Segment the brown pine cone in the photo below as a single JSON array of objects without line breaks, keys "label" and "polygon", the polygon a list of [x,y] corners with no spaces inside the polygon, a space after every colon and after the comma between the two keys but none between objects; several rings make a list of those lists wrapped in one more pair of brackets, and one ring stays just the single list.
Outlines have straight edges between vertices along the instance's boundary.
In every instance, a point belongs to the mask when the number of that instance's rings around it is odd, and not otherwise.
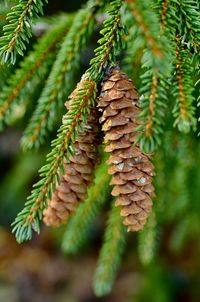
[{"label": "brown pine cone", "polygon": [[[87,190],[88,186],[92,183],[93,179],[93,175],[94,167],[97,161],[97,155],[99,127],[97,123],[98,122],[97,111],[95,108],[91,113],[92,114],[87,115],[87,124],[82,123],[82,130],[79,131],[77,139],[74,145],[75,147],[75,155],[69,157],[68,163],[65,159],[64,166],[64,175],[60,177],[60,184],[57,186],[55,191],[52,195],[52,199],[48,202],[48,206],[43,212],[43,220],[46,225],[56,227],[63,223],[66,223],[69,215],[75,212],[78,203],[86,198],[87,194]],[[76,89],[70,96],[72,99],[75,95],[77,90],[80,86],[79,84]],[[71,101],[65,106],[70,107]]]},{"label": "brown pine cone", "polygon": [[116,206],[122,206],[121,215],[125,217],[123,223],[128,227],[128,231],[137,231],[142,229],[147,219],[152,207],[152,198],[154,195],[154,188],[152,185],[152,177],[154,174],[154,168],[151,162],[151,156],[143,153],[136,141],[138,133],[135,130],[140,123],[137,117],[141,110],[138,106],[138,94],[131,80],[117,68],[113,68],[108,77],[103,83],[98,105],[102,114],[100,121],[104,132],[105,151],[111,153],[108,162],[111,165],[108,173],[112,175],[111,184],[114,186],[112,192],[112,196],[118,196],[116,200]]}]

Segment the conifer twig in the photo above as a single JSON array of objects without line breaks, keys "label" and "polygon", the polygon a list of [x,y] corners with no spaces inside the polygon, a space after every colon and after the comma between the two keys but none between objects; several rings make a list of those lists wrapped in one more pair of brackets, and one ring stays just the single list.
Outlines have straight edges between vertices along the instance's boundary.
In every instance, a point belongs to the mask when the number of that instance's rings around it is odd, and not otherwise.
[{"label": "conifer twig", "polygon": [[192,75],[193,71],[192,63],[190,59],[190,53],[186,50],[182,49],[179,38],[177,35],[176,44],[176,60],[175,75],[175,79],[173,82],[173,95],[175,99],[175,104],[173,109],[173,113],[175,118],[174,126],[177,126],[179,130],[186,133],[190,131],[191,128],[195,129],[196,126],[195,109],[193,105],[194,98],[193,94],[194,86],[191,75]]},{"label": "conifer twig", "polygon": [[111,210],[109,214],[109,218],[106,230],[104,236],[104,240],[103,245],[101,249],[95,274],[93,287],[94,287],[95,294],[99,297],[103,296],[107,294],[111,291],[114,280],[121,261],[122,255],[124,251],[127,236],[126,235],[126,231],[125,227],[122,223],[122,218],[120,215],[120,208],[116,207],[113,205]]},{"label": "conifer twig", "polygon": [[[142,130],[138,137],[138,140],[143,151],[148,153],[154,151],[161,142],[161,136],[163,129],[165,111],[167,104],[167,92],[169,85],[167,85],[167,78],[169,77],[171,68],[170,58],[171,54],[171,48],[168,42],[163,35],[162,29],[157,16],[153,11],[152,7],[153,5],[151,0],[145,1],[134,0],[134,1],[128,0],[129,5],[138,29],[138,40],[142,46],[146,47],[143,56],[141,60],[143,64],[141,78],[142,83],[140,91],[141,99],[140,103],[142,110],[140,117],[142,121],[141,125],[137,130]],[[161,18],[163,18],[166,13],[161,12]]]},{"label": "conifer twig", "polygon": [[63,164],[64,158],[68,159],[69,155],[74,153],[73,145],[77,133],[81,126],[81,122],[86,120],[86,115],[94,105],[96,96],[96,82],[84,80],[79,87],[80,87],[78,91],[74,96],[72,103],[68,112],[63,116],[63,123],[59,129],[58,134],[56,139],[52,141],[52,151],[47,156],[47,164],[39,170],[41,180],[36,183],[32,192],[27,201],[23,210],[18,215],[13,224],[14,226],[13,230],[16,234],[17,241],[20,242],[31,239],[33,229],[38,233],[40,232],[39,222],[42,218],[42,213],[47,204],[47,200],[51,200],[51,195],[55,188],[57,182],[59,182],[59,172],[63,175]]},{"label": "conifer twig", "polygon": [[116,57],[119,53],[124,47],[123,35],[125,34],[125,28],[121,22],[121,18],[120,9],[122,4],[122,0],[113,0],[110,4],[110,9],[108,12],[109,18],[104,21],[103,28],[100,32],[102,36],[97,42],[101,45],[95,49],[95,55],[90,62],[90,67],[88,70],[91,79],[98,81],[101,80],[105,72],[106,68],[116,62]]},{"label": "conifer twig", "polygon": [[135,21],[144,39],[146,45],[153,55],[155,57],[159,59],[163,59],[164,58],[164,54],[161,42],[162,42],[162,39],[160,39],[159,30],[159,24],[158,19],[155,13],[153,13],[151,0],[126,0],[129,4]]},{"label": "conifer twig", "polygon": [[200,17],[200,13],[197,1],[193,0],[184,0],[180,1],[180,9],[182,16],[183,31],[188,35],[188,39],[194,50],[197,54],[200,52],[200,22],[199,24]]},{"label": "conifer twig", "polygon": [[[47,66],[49,66],[52,62],[52,58],[54,57],[55,51],[56,46],[68,29],[70,25],[72,20],[71,16],[67,16],[66,20],[62,20],[42,37],[39,41],[34,48],[22,62],[20,66],[9,79],[8,83],[5,85],[0,93],[0,125],[7,120],[16,104],[19,104],[22,100],[26,100],[28,98],[30,90],[34,90],[38,83],[45,75],[48,70]],[[35,81],[36,77],[39,80]],[[26,99],[24,96],[26,93]],[[54,52],[51,51],[54,50]]]},{"label": "conifer twig", "polygon": [[167,91],[169,86],[163,74],[153,69],[148,69],[141,75],[142,82],[142,86],[140,90],[141,97],[140,101],[140,105],[143,110],[142,111],[139,117],[142,119],[142,123],[138,130],[142,130],[138,137],[139,142],[142,149],[146,152],[152,152],[161,142],[160,135],[162,134],[163,130],[164,119],[168,100],[167,95],[168,95]]},{"label": "conifer twig", "polygon": [[19,0],[19,3],[13,7],[7,16],[8,24],[3,27],[4,35],[0,40],[0,55],[2,63],[6,63],[7,62],[13,64],[15,63],[17,54],[23,55],[24,51],[26,47],[25,43],[27,43],[32,35],[32,22],[33,18],[38,16],[38,15],[43,13],[43,4],[48,0]]},{"label": "conifer twig", "polygon": [[56,112],[58,108],[62,106],[63,99],[69,94],[73,86],[73,79],[75,72],[80,65],[81,51],[91,35],[94,23],[94,11],[96,10],[96,6],[91,7],[90,1],[87,6],[80,10],[75,17],[70,29],[64,39],[44,88],[43,89],[36,108],[22,138],[22,145],[24,149],[30,149],[34,147],[38,147],[44,140],[47,134],[48,130],[52,130],[52,127],[56,119]]},{"label": "conifer twig", "polygon": [[160,26],[161,30],[164,30],[166,26],[167,20],[166,22],[168,7],[169,3],[168,0],[163,0],[161,1],[161,5],[160,20]]}]

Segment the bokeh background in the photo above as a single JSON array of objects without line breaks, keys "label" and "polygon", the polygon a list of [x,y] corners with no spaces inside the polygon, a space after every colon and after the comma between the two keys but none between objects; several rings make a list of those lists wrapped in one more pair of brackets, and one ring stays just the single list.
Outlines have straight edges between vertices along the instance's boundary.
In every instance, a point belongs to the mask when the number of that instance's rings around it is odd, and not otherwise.
[{"label": "bokeh background", "polygon": [[[180,137],[175,131],[173,135],[168,132],[171,122],[169,118],[164,140],[165,144],[157,151],[155,163],[157,169],[156,186],[157,190],[156,207],[155,211],[158,215],[158,226],[156,240],[155,255],[151,262],[145,261],[145,253],[148,253],[148,245],[138,249],[138,239],[136,235],[131,235],[128,239],[127,246],[118,275],[111,294],[106,297],[100,298],[95,297],[92,288],[93,276],[102,242],[102,237],[107,217],[107,206],[96,219],[90,231],[90,238],[77,255],[67,255],[60,249],[61,239],[66,226],[54,231],[43,226],[40,236],[34,235],[33,241],[18,245],[12,233],[10,225],[17,213],[22,208],[33,183],[37,180],[37,171],[44,161],[46,152],[50,149],[48,143],[38,152],[31,152],[24,154],[20,151],[19,141],[31,111],[31,105],[24,119],[7,128],[0,136],[0,277],[0,301],[17,302],[93,302],[97,301],[108,302],[196,302],[200,301],[200,179],[200,148],[198,140],[195,136],[187,135]],[[56,1],[50,0],[45,9],[46,15],[51,15],[61,11],[76,11],[85,1]],[[91,56],[97,37],[94,36],[90,46],[83,54],[82,68],[84,69]],[[139,67],[135,66],[132,76],[138,82]]]}]

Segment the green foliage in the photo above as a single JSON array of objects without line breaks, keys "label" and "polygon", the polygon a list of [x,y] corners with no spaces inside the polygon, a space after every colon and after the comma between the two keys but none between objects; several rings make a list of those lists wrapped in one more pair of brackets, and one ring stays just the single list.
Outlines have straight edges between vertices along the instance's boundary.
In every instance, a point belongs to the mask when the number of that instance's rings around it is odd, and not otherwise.
[{"label": "green foliage", "polygon": [[190,194],[189,190],[188,181],[189,175],[193,165],[193,159],[188,157],[186,161],[185,154],[192,154],[191,146],[189,146],[189,142],[187,138],[180,139],[179,143],[173,144],[174,152],[170,155],[168,155],[168,160],[173,162],[171,163],[176,166],[170,168],[171,173],[171,177],[168,181],[168,190],[170,195],[168,197],[171,202],[167,203],[167,207],[165,211],[165,217],[164,219],[172,221],[176,221],[178,219],[182,219],[183,214],[187,207],[190,202]]},{"label": "green foliage", "polygon": [[65,20],[61,20],[58,24],[48,31],[39,41],[25,59],[21,62],[20,67],[16,69],[14,73],[10,76],[8,81],[0,93],[0,125],[8,120],[10,116],[15,109],[17,105],[21,104],[24,102],[26,102],[30,95],[37,87],[42,79],[45,78],[52,64],[55,57],[57,45],[67,31],[69,27],[72,20],[71,16],[67,16]]},{"label": "green foliage", "polygon": [[165,24],[166,35],[170,40],[172,46],[173,44],[173,61],[172,78],[170,90],[175,101],[173,112],[175,119],[174,126],[178,127],[179,131],[187,133],[192,129],[196,129],[195,109],[193,105],[194,99],[194,84],[192,78],[196,72],[194,65],[195,60],[199,61],[199,40],[200,26],[199,24],[200,14],[198,6],[194,0],[178,1],[170,0],[165,14]]},{"label": "green foliage", "polygon": [[160,15],[161,27],[167,31],[169,36],[171,33],[171,38],[175,39],[176,33],[179,33],[182,41],[188,49],[198,54],[199,50],[199,35],[200,31],[199,18],[200,18],[199,3],[193,0],[167,0],[163,1],[159,1],[158,10]]},{"label": "green foliage", "polygon": [[29,196],[24,208],[18,215],[15,221],[13,230],[16,234],[17,241],[20,242],[31,239],[33,230],[39,233],[40,229],[39,222],[42,218],[42,212],[51,196],[51,194],[55,189],[56,182],[59,182],[59,173],[64,174],[63,167],[64,158],[68,159],[69,155],[74,153],[74,148],[73,144],[76,138],[76,134],[81,127],[81,123],[86,121],[86,115],[95,104],[96,92],[96,86],[95,82],[88,81],[84,81],[78,90],[75,96],[74,96],[72,104],[68,112],[64,115],[62,124],[58,131],[57,138],[52,141],[52,151],[47,156],[47,164],[41,168],[39,172],[42,179],[35,184],[31,195]]},{"label": "green foliage", "polygon": [[22,145],[24,149],[29,149],[33,147],[39,147],[40,144],[44,142],[48,130],[52,130],[54,124],[56,119],[56,113],[61,106],[63,106],[63,101],[71,91],[73,87],[73,80],[75,72],[80,66],[81,52],[93,31],[94,23],[94,13],[96,9],[96,6],[91,7],[90,1],[87,6],[79,11],[75,18],[69,31],[63,40],[62,44],[47,80],[46,84],[43,89],[36,108],[25,132],[22,141]]},{"label": "green foliage", "polygon": [[[140,83],[140,80],[139,75],[141,71],[141,65],[140,67],[142,53],[144,48],[144,42],[138,35],[138,29],[136,26],[132,26],[129,30],[129,34],[127,38],[127,46],[125,54],[122,61],[122,67],[123,69],[134,81],[135,86],[138,87]],[[135,41],[135,43],[131,42]]]},{"label": "green foliage", "polygon": [[3,32],[3,27],[6,23],[6,16],[10,9],[10,5],[8,5],[8,3],[3,2],[5,1],[1,1],[0,10],[0,32],[1,36]]},{"label": "green foliage", "polygon": [[182,26],[183,35],[183,39],[187,44],[187,46],[198,54],[199,54],[200,48],[200,22],[199,24],[200,14],[199,5],[198,1],[192,0],[181,0],[183,1],[179,1],[179,5],[181,14],[183,27]]},{"label": "green foliage", "polygon": [[[142,130],[141,134],[139,135],[138,140],[143,151],[148,152],[152,152],[161,142],[161,135],[163,132],[163,128],[165,112],[167,105],[167,100],[168,88],[167,79],[170,74],[170,65],[171,49],[165,36],[161,34],[161,29],[158,16],[148,8],[154,6],[151,0],[146,1],[138,1],[130,2],[130,8],[134,18],[137,43],[139,48],[145,48],[143,56],[141,59],[142,62],[141,87],[140,91],[141,99],[140,105],[143,110],[140,116],[142,123],[138,130]],[[136,47],[136,51],[138,51]]]},{"label": "green foliage", "polygon": [[71,218],[67,226],[67,228],[63,238],[62,248],[64,252],[72,254],[77,253],[83,245],[89,236],[91,231],[92,224],[93,224],[96,217],[100,211],[103,205],[109,199],[110,187],[109,185],[110,177],[107,172],[107,166],[104,160],[97,169],[95,173],[95,178],[94,185],[89,188],[88,193],[88,197],[78,208],[75,216]]},{"label": "green foliage", "polygon": [[142,84],[140,91],[141,96],[140,101],[140,105],[142,109],[140,116],[142,123],[138,128],[138,130],[141,130],[141,134],[137,137],[140,142],[140,145],[143,150],[148,153],[154,151],[157,146],[161,144],[161,135],[163,132],[163,125],[164,125],[167,106],[168,100],[168,89],[169,85],[164,75],[160,72],[149,67],[148,69],[144,67],[145,71],[141,76]]},{"label": "green foliage", "polygon": [[[158,12],[160,19],[160,25],[156,16],[148,8],[153,5],[151,1],[135,1],[130,3],[130,7],[133,11],[133,15],[140,31],[141,36],[139,40],[142,46],[146,44],[147,48],[142,59],[143,63],[143,72],[141,76],[141,80],[142,86],[140,92],[142,96],[141,105],[143,109],[141,116],[142,124],[138,130],[144,131],[139,137],[141,148],[146,152],[152,152],[162,142],[161,137],[164,128],[164,124],[167,106],[169,106],[169,92],[171,89],[175,103],[173,112],[175,119],[175,123],[180,131],[187,132],[196,125],[196,120],[194,116],[194,109],[192,104],[194,99],[193,94],[193,90],[194,84],[191,80],[191,74],[195,71],[192,66],[192,62],[189,62],[191,55],[186,49],[188,47],[196,52],[198,43],[194,41],[194,32],[198,33],[199,29],[199,23],[197,20],[199,13],[196,6],[193,1],[169,1],[160,1]],[[180,42],[182,50],[176,48],[177,33],[180,37]],[[173,61],[176,67],[172,67],[173,57],[176,52],[177,59]],[[178,74],[174,79],[174,68],[175,68]],[[168,87],[171,82],[173,87]],[[191,31],[191,26],[195,30]],[[144,40],[142,44],[142,36]],[[194,21],[195,24],[191,25]]]},{"label": "green foliage", "polygon": [[156,219],[156,215],[154,211],[153,210],[149,217],[147,223],[144,227],[144,228],[138,235],[138,250],[140,259],[143,264],[146,265],[150,264],[154,259],[157,251],[158,245],[158,234],[159,232]]},{"label": "green foliage", "polygon": [[95,294],[99,297],[103,296],[107,294],[111,291],[114,280],[118,269],[121,262],[122,255],[124,251],[125,247],[126,235],[126,231],[125,227],[122,223],[122,218],[120,215],[120,208],[116,207],[113,205],[109,215],[109,218],[104,237],[103,245],[101,249],[98,261],[94,279],[94,288]]},{"label": "green foliage", "polygon": [[161,70],[166,68],[168,62],[163,62],[166,58],[165,48],[167,47],[167,42],[164,36],[161,36],[159,19],[152,9],[153,3],[151,0],[146,1],[144,0],[141,1],[138,0],[134,1],[126,1],[130,3],[129,7],[132,13],[134,20],[135,25],[138,29],[138,34],[140,39],[148,50],[148,57],[149,65],[156,69]]},{"label": "green foliage", "polygon": [[9,66],[0,64],[0,87],[1,91],[2,89],[5,84],[6,80],[10,77],[12,72],[13,72],[13,66]]},{"label": "green foliage", "polygon": [[153,264],[147,267],[141,279],[141,287],[139,293],[134,297],[134,301],[139,302],[146,302],[147,300],[151,302],[168,302],[173,301],[173,285],[176,280],[177,276],[173,275],[170,279],[170,275],[166,272],[165,264],[164,266],[163,264],[158,262],[157,264]]},{"label": "green foliage", "polygon": [[98,81],[102,80],[103,75],[105,74],[106,68],[111,66],[116,63],[116,57],[124,47],[123,39],[122,38],[125,33],[125,29],[121,23],[120,8],[122,4],[122,0],[115,0],[110,3],[110,9],[107,13],[111,16],[104,21],[103,28],[100,32],[103,37],[97,41],[101,45],[95,49],[95,55],[92,59],[90,63],[91,66],[88,70],[91,79]]},{"label": "green foliage", "polygon": [[27,1],[23,0],[19,0],[19,3],[12,7],[11,11],[8,13],[7,18],[8,24],[5,25],[3,29],[4,33],[4,37],[1,37],[0,44],[0,55],[2,63],[8,62],[15,65],[17,54],[23,55],[26,48],[25,42],[26,44],[32,35],[32,24],[33,18],[43,13],[43,4],[48,1],[36,0],[29,0]]},{"label": "green foliage", "polygon": [[[169,207],[167,215],[165,219],[173,221],[175,225],[172,231],[170,242],[170,246],[173,251],[177,253],[180,252],[188,240],[196,240],[199,236],[200,229],[199,226],[200,217],[199,202],[200,195],[199,190],[199,182],[200,176],[199,169],[195,168],[199,166],[199,159],[200,151],[199,142],[195,143],[189,138],[184,144],[184,142],[179,146],[183,149],[178,152],[180,153],[178,169],[175,169],[176,176],[174,185],[180,193],[177,197],[176,194],[174,200],[171,197],[172,203],[167,207]],[[184,153],[191,155],[187,160],[183,157]],[[173,202],[176,202],[174,208],[173,206]],[[174,197],[174,192],[170,190]]]},{"label": "green foliage", "polygon": [[196,129],[196,125],[195,108],[193,104],[194,102],[194,83],[192,77],[194,70],[193,65],[191,59],[191,55],[188,50],[182,49],[182,45],[178,45],[180,43],[178,40],[177,44],[177,53],[175,74],[174,78],[172,82],[172,93],[175,100],[175,104],[173,110],[173,114],[175,118],[174,126],[178,127],[179,131],[187,133],[191,128]]}]

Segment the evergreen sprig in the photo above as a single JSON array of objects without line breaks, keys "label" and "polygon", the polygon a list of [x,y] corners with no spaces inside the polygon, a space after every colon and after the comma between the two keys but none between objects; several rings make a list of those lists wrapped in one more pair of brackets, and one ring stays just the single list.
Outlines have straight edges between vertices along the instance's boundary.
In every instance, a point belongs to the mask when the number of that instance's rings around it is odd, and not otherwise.
[{"label": "evergreen sprig", "polygon": [[180,11],[182,16],[182,20],[183,28],[182,27],[183,35],[183,40],[186,40],[186,44],[187,42],[190,49],[192,45],[194,51],[198,54],[199,54],[200,48],[200,21],[199,23],[200,18],[200,14],[199,5],[197,1],[193,0],[183,0],[179,2],[180,4]]},{"label": "evergreen sprig", "polygon": [[161,36],[159,18],[153,10],[153,4],[152,0],[127,0],[134,19],[134,21],[138,29],[140,34],[140,39],[144,40],[144,44],[151,54],[152,64],[155,67],[159,68],[163,68],[163,64],[162,64],[166,54],[164,50],[166,46],[166,41],[162,35]]},{"label": "evergreen sprig", "polygon": [[139,37],[138,33],[138,29],[134,24],[129,30],[129,34],[127,38],[127,47],[122,63],[123,70],[132,78],[133,78],[136,85],[137,87],[137,80],[139,80],[140,64],[141,59],[144,47],[144,40]]},{"label": "evergreen sprig", "polygon": [[47,156],[47,164],[41,168],[39,172],[41,179],[33,187],[32,194],[29,196],[24,208],[18,215],[13,224],[14,226],[13,230],[16,234],[16,238],[19,243],[31,239],[33,230],[39,233],[40,229],[39,222],[42,218],[43,210],[47,204],[47,200],[51,199],[51,193],[55,190],[56,184],[59,180],[59,173],[64,174],[63,162],[65,157],[67,161],[71,153],[73,156],[74,148],[74,141],[83,121],[87,123],[86,115],[91,109],[94,106],[96,97],[96,83],[85,79],[78,85],[78,91],[73,92],[73,99],[68,112],[64,115],[62,124],[58,131],[58,134],[56,139],[52,141],[52,151]]},{"label": "evergreen sprig", "polygon": [[70,29],[64,39],[46,83],[41,94],[36,108],[22,138],[22,145],[24,149],[29,149],[35,147],[39,147],[44,140],[47,134],[52,128],[55,122],[57,116],[56,113],[58,109],[63,105],[63,99],[69,94],[73,87],[73,79],[76,71],[80,66],[81,52],[93,31],[94,21],[94,12],[98,6],[95,5],[91,6],[91,1],[82,9],[81,9],[75,17]]},{"label": "evergreen sprig", "polygon": [[191,60],[191,56],[188,50],[183,48],[180,42],[179,38],[177,38],[176,58],[176,62],[174,79],[172,82],[172,92],[175,102],[173,110],[173,114],[175,118],[174,126],[178,127],[179,131],[187,133],[191,129],[195,130],[196,126],[195,108],[193,104],[194,100],[194,95],[193,97],[194,89],[194,84],[192,79],[193,71],[194,73],[193,65]]},{"label": "evergreen sprig", "polygon": [[159,0],[158,3],[157,7],[158,9],[158,13],[160,17],[160,24],[161,30],[162,30],[166,29],[166,25],[167,21],[166,20],[169,7],[169,1],[167,0]]},{"label": "evergreen sprig", "polygon": [[141,98],[140,99],[140,106],[142,109],[140,116],[139,116],[142,122],[141,126],[138,127],[138,130],[142,130],[138,137],[140,144],[142,150],[148,153],[154,151],[157,146],[161,144],[161,135],[163,132],[163,126],[165,121],[165,117],[168,100],[168,91],[169,85],[164,75],[160,72],[152,68],[146,68],[144,65],[145,72],[141,76],[142,83],[140,91]]},{"label": "evergreen sprig", "polygon": [[78,252],[83,245],[87,240],[92,229],[92,225],[96,216],[100,211],[104,203],[108,200],[110,191],[109,180],[110,182],[110,177],[107,172],[107,166],[104,160],[97,169],[95,173],[95,178],[94,185],[89,188],[88,192],[88,196],[86,200],[78,208],[76,214],[69,222],[65,233],[63,237],[62,246],[63,251],[67,253],[73,254]]},{"label": "evergreen sprig", "polygon": [[2,63],[6,63],[7,62],[13,64],[15,63],[17,54],[23,55],[26,48],[26,44],[29,40],[32,35],[32,24],[33,18],[39,16],[37,15],[43,14],[43,8],[44,4],[48,0],[19,0],[18,4],[12,7],[11,11],[8,13],[7,18],[8,23],[3,27],[4,35],[0,39],[0,55]]},{"label": "evergreen sprig", "polygon": [[199,22],[200,16],[199,5],[197,1],[191,0],[158,0],[158,10],[160,14],[160,20],[162,29],[165,29],[171,37],[172,40],[176,38],[176,34],[179,33],[181,38],[182,42],[184,42],[186,47],[187,47],[193,52],[199,53],[200,39],[200,26]]},{"label": "evergreen sprig", "polygon": [[90,78],[96,81],[100,81],[105,73],[107,67],[109,67],[116,63],[116,58],[119,53],[124,49],[124,42],[123,37],[125,33],[125,29],[121,22],[121,18],[120,9],[122,5],[122,0],[113,0],[110,4],[110,9],[108,13],[110,17],[103,22],[103,28],[100,32],[102,36],[97,43],[101,45],[95,49],[95,55],[90,62],[90,67],[88,71]]},{"label": "evergreen sprig", "polygon": [[126,234],[126,230],[122,222],[122,218],[120,215],[120,208],[116,207],[113,205],[111,210],[109,214],[109,218],[107,227],[105,232],[103,241],[103,245],[101,249],[95,274],[93,287],[94,287],[95,294],[99,297],[103,296],[107,294],[111,291],[113,283],[115,279],[117,271],[121,262],[122,255],[125,249],[126,238],[127,238]]},{"label": "evergreen sprig", "polygon": [[25,58],[20,65],[9,79],[7,84],[5,85],[0,93],[0,125],[7,121],[10,115],[13,111],[16,105],[18,105],[27,100],[32,91],[36,89],[42,78],[46,76],[52,63],[56,53],[56,48],[59,42],[68,30],[72,20],[72,16],[68,16],[63,20],[59,21],[59,23],[47,32],[39,41],[31,52]]},{"label": "evergreen sprig", "polygon": [[175,124],[181,132],[189,132],[191,128],[195,131],[196,127],[195,109],[193,105],[194,99],[194,84],[191,76],[196,72],[193,66],[193,62],[199,56],[198,52],[199,44],[199,28],[200,26],[199,21],[200,15],[197,4],[192,0],[185,0],[181,1],[177,0],[172,0],[168,1],[167,9],[165,13],[165,33],[173,47],[173,64],[171,86],[172,95],[174,99],[174,103],[173,114],[175,118]]},{"label": "evergreen sprig", "polygon": [[142,131],[138,137],[138,140],[143,151],[148,153],[154,151],[161,142],[161,136],[163,130],[165,111],[167,104],[168,86],[167,81],[169,77],[171,66],[170,62],[171,54],[171,48],[166,38],[163,34],[163,31],[159,21],[159,18],[153,10],[153,3],[151,0],[145,1],[139,1],[127,1],[129,4],[129,8],[132,12],[137,30],[137,39],[141,48],[145,47],[144,53],[141,60],[143,64],[142,66],[141,83],[140,95],[141,95],[140,103],[142,110],[140,117],[141,119],[141,126],[137,128]]}]

